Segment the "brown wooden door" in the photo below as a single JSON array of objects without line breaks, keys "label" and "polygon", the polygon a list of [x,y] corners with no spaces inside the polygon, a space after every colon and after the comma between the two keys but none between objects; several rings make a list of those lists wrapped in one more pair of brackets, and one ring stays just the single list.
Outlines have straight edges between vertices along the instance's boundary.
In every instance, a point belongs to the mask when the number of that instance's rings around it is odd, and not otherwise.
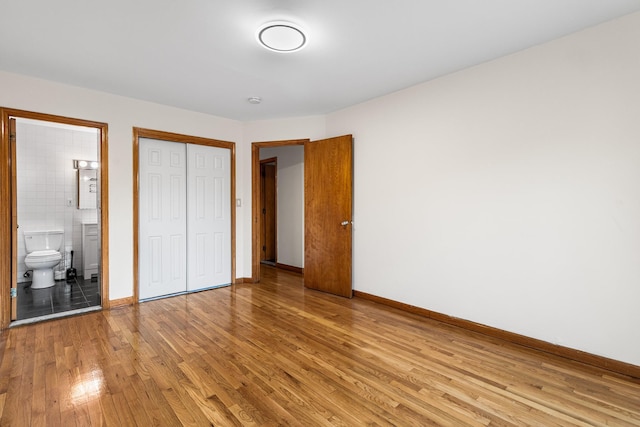
[{"label": "brown wooden door", "polygon": [[261,203],[262,220],[261,222],[262,232],[261,245],[262,243],[261,260],[276,262],[276,168],[276,164],[272,159],[267,162],[261,162]]},{"label": "brown wooden door", "polygon": [[305,143],[304,156],[305,239],[304,272],[305,287],[347,297],[352,297],[352,195],[353,147],[351,134],[333,138]]}]

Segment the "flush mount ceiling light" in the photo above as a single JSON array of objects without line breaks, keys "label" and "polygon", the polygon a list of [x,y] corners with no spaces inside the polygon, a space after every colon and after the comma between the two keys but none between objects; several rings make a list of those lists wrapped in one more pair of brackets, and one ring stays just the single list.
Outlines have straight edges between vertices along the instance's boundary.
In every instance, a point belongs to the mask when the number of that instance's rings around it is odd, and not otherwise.
[{"label": "flush mount ceiling light", "polygon": [[292,23],[280,21],[276,22],[271,22],[264,25],[259,28],[256,35],[259,43],[264,47],[272,51],[284,53],[288,53],[297,51],[303,48],[306,44],[307,40],[306,36],[300,27]]},{"label": "flush mount ceiling light", "polygon": [[246,100],[251,104],[259,104],[262,102],[262,98],[257,96],[253,96],[251,97],[250,97]]}]

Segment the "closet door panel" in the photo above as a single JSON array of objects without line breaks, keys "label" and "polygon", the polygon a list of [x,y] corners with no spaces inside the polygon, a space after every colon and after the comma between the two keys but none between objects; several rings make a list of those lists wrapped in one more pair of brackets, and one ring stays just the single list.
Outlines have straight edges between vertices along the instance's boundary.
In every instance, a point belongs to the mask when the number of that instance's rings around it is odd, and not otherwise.
[{"label": "closet door panel", "polygon": [[230,150],[222,148],[189,144],[187,148],[187,235],[187,261],[188,271],[187,290],[192,291],[231,284],[231,237],[230,174]]},{"label": "closet door panel", "polygon": [[140,300],[178,293],[186,291],[186,222],[186,149],[184,144],[144,138],[140,138],[139,143],[139,292]]}]

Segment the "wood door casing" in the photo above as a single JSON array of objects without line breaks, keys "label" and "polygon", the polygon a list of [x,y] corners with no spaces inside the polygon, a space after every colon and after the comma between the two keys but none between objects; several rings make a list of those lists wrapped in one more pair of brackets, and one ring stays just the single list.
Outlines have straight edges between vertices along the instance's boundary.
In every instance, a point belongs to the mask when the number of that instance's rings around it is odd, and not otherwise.
[{"label": "wood door casing", "polygon": [[262,231],[261,236],[261,260],[276,261],[276,240],[277,236],[276,213],[277,208],[276,185],[277,164],[275,159],[269,159],[261,161],[261,185],[262,189],[261,196],[261,208],[262,216],[261,227]]},{"label": "wood door casing", "polygon": [[11,248],[12,258],[11,263],[12,267],[11,272],[11,295],[16,295],[11,300],[11,321],[17,320],[17,262],[18,247],[17,240],[17,230],[18,226],[17,209],[17,180],[16,133],[16,118],[9,118],[9,132],[10,160],[12,165],[11,172],[11,205],[12,212],[11,221],[12,237]]},{"label": "wood door casing", "polygon": [[352,297],[352,225],[353,165],[353,144],[351,134],[338,137],[306,143],[304,153],[305,232],[304,277],[305,287],[347,297]]}]

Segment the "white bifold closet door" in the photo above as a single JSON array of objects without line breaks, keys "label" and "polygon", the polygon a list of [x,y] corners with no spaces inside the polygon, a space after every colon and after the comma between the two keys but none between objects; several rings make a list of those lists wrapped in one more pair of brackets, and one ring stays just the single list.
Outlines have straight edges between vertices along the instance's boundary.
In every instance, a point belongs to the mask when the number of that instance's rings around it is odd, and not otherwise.
[{"label": "white bifold closet door", "polygon": [[139,139],[139,299],[146,299],[227,285],[231,283],[230,153],[228,149],[143,138]]},{"label": "white bifold closet door", "polygon": [[199,290],[231,283],[231,243],[230,168],[230,150],[226,149],[201,145],[187,144],[187,286],[188,291]]}]

